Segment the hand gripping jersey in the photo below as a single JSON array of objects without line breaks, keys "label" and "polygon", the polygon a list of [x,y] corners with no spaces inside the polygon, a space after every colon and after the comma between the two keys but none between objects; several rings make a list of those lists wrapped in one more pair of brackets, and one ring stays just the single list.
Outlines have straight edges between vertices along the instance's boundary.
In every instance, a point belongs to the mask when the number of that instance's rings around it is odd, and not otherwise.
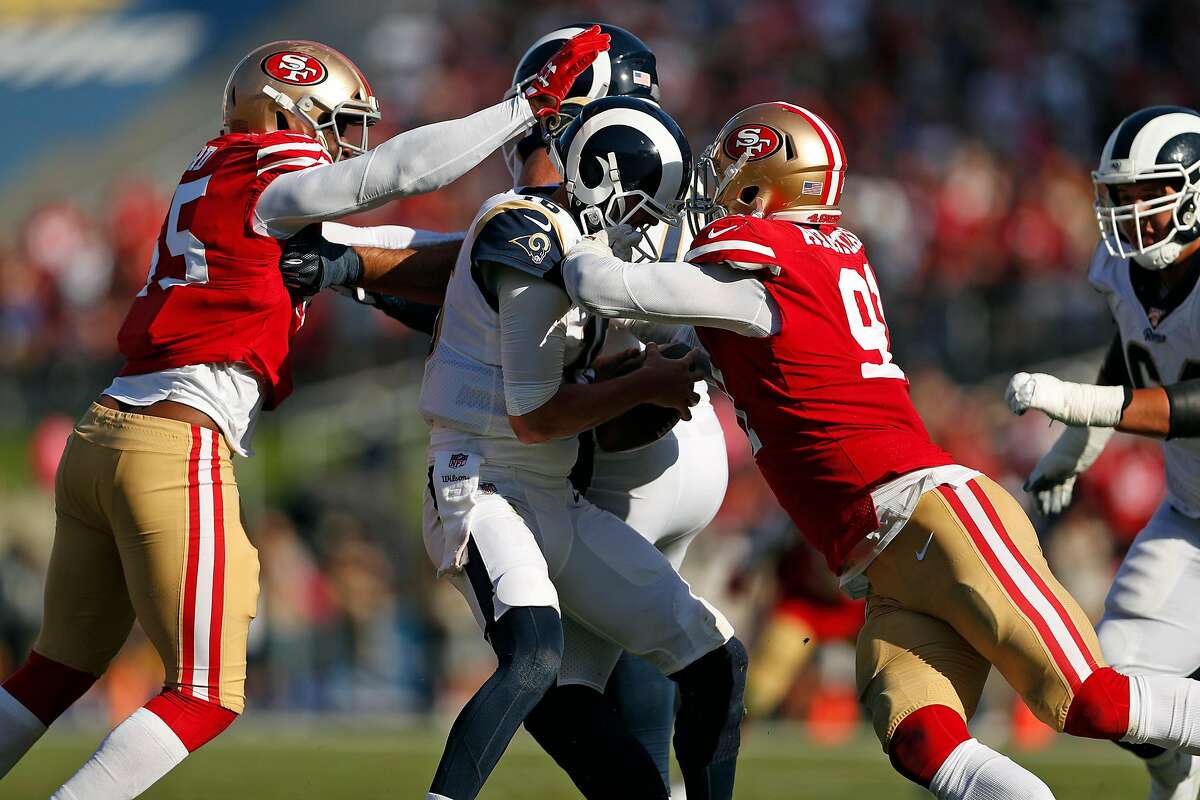
[{"label": "hand gripping jersey", "polygon": [[[1185,285],[1161,308],[1143,305],[1134,287],[1134,270],[1141,270],[1130,261],[1110,256],[1102,244],[1096,250],[1089,269],[1089,281],[1104,295],[1119,330],[1128,371],[1134,387],[1139,388],[1171,384],[1200,377],[1200,301],[1194,284]],[[1200,438],[1176,438],[1163,441],[1168,502],[1184,515],[1200,519]]]},{"label": "hand gripping jersey", "polygon": [[[421,413],[434,428],[435,447],[439,427],[469,435],[485,458],[556,475],[567,476],[576,458],[577,441],[574,437],[533,445],[520,445],[508,421],[502,367],[498,300],[485,283],[479,265],[487,261],[504,265],[562,286],[561,261],[582,234],[568,213],[540,193],[523,194],[514,190],[488,198],[468,228],[447,288],[432,348],[426,363],[419,405]],[[590,316],[573,305],[558,324],[565,327],[567,341],[565,381],[586,369],[603,344],[606,321]]]},{"label": "hand gripping jersey", "polygon": [[145,287],[138,293],[117,337],[121,352],[128,359],[120,375],[135,375],[195,364],[245,363],[258,377],[266,393],[264,407],[273,408],[292,390],[288,356],[290,339],[303,323],[304,305],[292,303],[277,266],[281,250],[278,240],[254,232],[252,219],[258,197],[278,175],[331,161],[325,149],[311,137],[283,131],[263,134],[230,134],[210,140],[184,171],[159,236]]},{"label": "hand gripping jersey", "polygon": [[814,228],[783,221],[733,216],[714,221],[697,235],[686,258],[692,263],[723,262],[756,271],[780,310],[782,321],[778,335],[754,339],[713,328],[697,328],[751,441],[758,464],[777,498],[836,574],[842,570],[852,549],[879,525],[869,492],[872,488],[908,472],[953,463],[950,455],[933,444],[910,400],[907,378],[893,361],[878,288],[861,241],[849,231],[829,225]]}]

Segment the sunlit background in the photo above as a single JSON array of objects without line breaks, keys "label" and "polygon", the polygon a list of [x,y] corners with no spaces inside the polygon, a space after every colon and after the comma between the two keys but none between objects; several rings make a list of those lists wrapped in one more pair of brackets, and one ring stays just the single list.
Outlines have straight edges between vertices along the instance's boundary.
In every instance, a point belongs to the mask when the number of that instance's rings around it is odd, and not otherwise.
[{"label": "sunlit background", "polygon": [[[1110,129],[1126,114],[1149,103],[1196,105],[1195,52],[1200,16],[1191,2],[965,2],[837,0],[556,3],[388,0],[0,0],[0,316],[0,677],[21,661],[38,629],[43,575],[53,531],[52,477],[70,425],[120,368],[115,331],[147,271],[151,247],[182,167],[219,126],[220,93],[231,66],[255,44],[288,37],[321,39],[350,55],[370,78],[384,112],[376,137],[490,106],[504,94],[518,58],[535,38],[562,23],[597,20],[620,24],[643,38],[657,54],[664,104],[699,150],[731,114],[754,102],[785,99],[820,112],[840,134],[849,156],[845,224],[863,238],[881,285],[896,358],[913,380],[913,396],[936,441],[1024,498],[1019,482],[1059,431],[1040,418],[1012,419],[999,401],[1010,372],[1037,366],[1089,380],[1113,331],[1105,306],[1084,277],[1097,237],[1089,172]],[[442,723],[492,670],[492,659],[457,593],[435,581],[419,540],[425,425],[413,412],[427,338],[340,296],[316,299],[293,349],[297,392],[258,426],[255,457],[236,461],[246,523],[262,562],[262,600],[251,634],[248,712],[367,714],[400,724]],[[751,690],[751,712],[758,720],[792,720],[826,743],[859,736],[851,647],[859,609],[838,600],[822,569],[796,548],[735,427],[729,426],[732,481],[722,515],[693,546],[684,570],[697,588],[724,609],[771,667]],[[1035,516],[1052,566],[1089,612],[1096,616],[1116,562],[1161,496],[1161,458],[1156,445],[1120,436],[1082,480],[1070,512],[1053,525]],[[453,231],[470,221],[482,200],[511,183],[498,155],[444,191],[387,206],[359,220]],[[120,719],[154,693],[162,675],[154,651],[138,631],[67,727]],[[1049,736],[1001,688],[989,695],[981,723],[993,738],[1035,747]],[[791,635],[809,642],[780,656],[768,646]]]}]

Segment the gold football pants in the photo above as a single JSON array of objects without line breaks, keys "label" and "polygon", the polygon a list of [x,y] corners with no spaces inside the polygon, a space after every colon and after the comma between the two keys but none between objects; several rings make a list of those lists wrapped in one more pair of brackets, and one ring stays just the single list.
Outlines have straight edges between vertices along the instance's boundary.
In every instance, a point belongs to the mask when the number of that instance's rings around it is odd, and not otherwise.
[{"label": "gold football pants", "polygon": [[48,658],[95,675],[101,674],[124,642],[136,617],[163,660],[167,687],[240,713],[243,709],[248,625],[255,614],[258,592],[258,557],[241,524],[238,493],[227,444],[220,433],[183,422],[115,411],[93,404],[69,436],[56,479],[56,530],[46,584],[43,625],[34,649]]},{"label": "gold football pants", "polygon": [[1018,503],[998,485],[982,475],[956,488],[946,484],[925,492],[908,524],[866,570],[871,586],[865,623],[858,640],[858,680],[861,696],[871,712],[877,733],[886,748],[898,724],[912,712],[929,705],[947,705],[967,719],[975,711],[990,665],[994,665],[1039,719],[1061,732],[1076,689],[1092,672],[1104,666],[1094,629],[1078,605],[1051,574],[1031,524]]}]

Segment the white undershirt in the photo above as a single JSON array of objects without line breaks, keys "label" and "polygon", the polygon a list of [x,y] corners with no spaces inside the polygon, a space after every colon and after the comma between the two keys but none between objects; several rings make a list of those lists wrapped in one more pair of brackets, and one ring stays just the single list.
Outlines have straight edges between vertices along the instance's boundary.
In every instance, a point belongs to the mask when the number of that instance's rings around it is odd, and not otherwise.
[{"label": "white undershirt", "polygon": [[263,398],[257,376],[245,365],[237,363],[190,365],[137,375],[118,376],[103,393],[127,405],[142,406],[165,400],[181,403],[205,413],[217,424],[232,451],[242,456],[252,456],[251,439]]},{"label": "white undershirt", "polygon": [[960,465],[946,465],[909,472],[875,488],[870,494],[880,526],[865,537],[852,551],[847,560],[849,565],[839,576],[840,587],[853,598],[865,597],[870,589],[864,573],[877,556],[891,543],[909,521],[923,493],[944,484],[957,488],[982,474],[977,471]]}]

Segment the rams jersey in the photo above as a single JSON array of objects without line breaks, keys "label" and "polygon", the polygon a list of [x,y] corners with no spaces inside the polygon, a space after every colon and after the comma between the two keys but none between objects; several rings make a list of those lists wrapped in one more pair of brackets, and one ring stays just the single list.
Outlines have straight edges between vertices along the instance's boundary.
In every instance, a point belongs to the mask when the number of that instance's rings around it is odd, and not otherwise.
[{"label": "rams jersey", "polygon": [[[473,447],[485,460],[566,477],[575,461],[578,441],[573,437],[534,445],[520,445],[508,421],[502,369],[498,301],[484,280],[479,266],[487,261],[501,264],[562,286],[561,263],[566,252],[582,237],[574,218],[544,195],[513,190],[488,198],[469,227],[449,281],[431,352],[426,362],[420,398],[420,411],[434,429],[432,447],[439,449],[449,441],[460,447]],[[606,323],[572,306],[560,321],[567,339],[563,379],[574,380],[576,372],[585,371],[602,345]]]},{"label": "rams jersey", "polygon": [[[1143,305],[1134,287],[1133,269],[1139,269],[1130,261],[1110,256],[1102,244],[1095,252],[1089,271],[1089,280],[1105,297],[1112,315],[1118,327],[1129,375],[1135,388],[1172,384],[1200,377],[1200,303],[1195,286],[1172,307],[1164,309]],[[1178,510],[1190,517],[1200,518],[1200,438],[1180,438],[1163,441],[1168,501]]]},{"label": "rams jersey", "polygon": [[779,501],[835,573],[841,572],[854,548],[879,525],[870,492],[873,488],[909,472],[954,463],[948,454],[932,443],[909,398],[908,380],[893,358],[878,287],[861,241],[846,229],[829,225],[810,227],[779,220],[732,216],[714,221],[698,233],[686,258],[693,263],[724,262],[755,271],[783,316],[780,332],[770,337],[751,338],[715,328],[696,328],[751,440],[757,463]]}]

